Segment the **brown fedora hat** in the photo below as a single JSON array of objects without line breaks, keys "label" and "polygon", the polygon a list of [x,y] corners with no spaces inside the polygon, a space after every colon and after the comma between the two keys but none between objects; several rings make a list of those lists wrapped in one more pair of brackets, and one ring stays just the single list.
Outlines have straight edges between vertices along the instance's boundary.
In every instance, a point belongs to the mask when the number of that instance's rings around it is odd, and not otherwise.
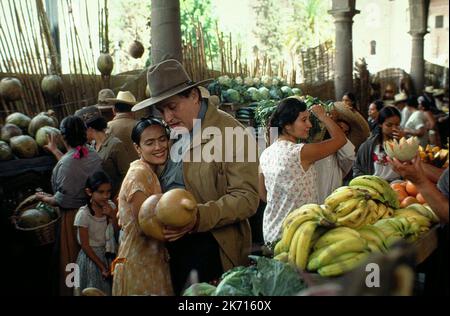
[{"label": "brown fedora hat", "polygon": [[212,81],[212,79],[205,80],[198,82],[193,82],[180,62],[173,59],[168,59],[150,67],[147,73],[147,83],[151,93],[151,97],[145,100],[144,100],[133,106],[132,111],[138,111],[146,107],[154,105],[166,99],[193,87]]}]

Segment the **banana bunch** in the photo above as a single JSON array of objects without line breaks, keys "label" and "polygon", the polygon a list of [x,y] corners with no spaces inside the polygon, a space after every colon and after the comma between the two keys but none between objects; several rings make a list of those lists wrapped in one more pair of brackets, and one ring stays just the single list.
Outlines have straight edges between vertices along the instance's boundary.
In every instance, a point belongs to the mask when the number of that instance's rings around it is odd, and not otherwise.
[{"label": "banana bunch", "polygon": [[330,211],[335,214],[337,223],[342,226],[346,226],[352,228],[358,228],[368,224],[372,224],[381,218],[392,217],[394,210],[383,202],[385,201],[381,194],[372,188],[354,185],[356,186],[345,186],[337,189],[328,197],[324,200],[325,206]]},{"label": "banana bunch", "polygon": [[368,246],[372,252],[377,252],[386,253],[388,250],[388,246],[387,248],[386,243],[385,236],[382,230],[375,226],[370,224],[362,227],[358,229],[359,235],[363,238],[368,242]]},{"label": "banana bunch", "polygon": [[442,149],[438,146],[432,146],[428,145],[424,148],[421,146],[419,146],[419,155],[422,161],[433,165],[440,168],[445,168],[448,166],[449,154],[449,150],[447,149]]},{"label": "banana bunch", "polygon": [[390,248],[392,245],[401,240],[406,239],[411,236],[413,231],[414,231],[414,227],[411,227],[411,222],[404,217],[396,217],[390,218],[382,219],[376,222],[373,226],[377,227],[384,235],[384,242],[387,248]]},{"label": "banana bunch", "polygon": [[356,230],[346,227],[338,227],[328,231],[318,238],[313,247],[313,251],[308,260],[307,269],[310,271],[316,271],[322,276],[327,277],[338,276],[355,268],[364,262],[368,257],[370,250],[368,243]]},{"label": "banana bunch", "polygon": [[410,224],[410,228],[408,232],[409,236],[405,238],[409,241],[414,241],[418,239],[420,235],[428,231],[433,223],[438,222],[438,219],[434,213],[434,212],[423,206],[419,204],[413,204],[404,209],[400,209],[396,210],[394,214],[394,218],[405,218]]},{"label": "banana bunch", "polygon": [[283,222],[282,227],[282,235],[281,239],[275,246],[274,251],[275,259],[285,262],[292,263],[300,269],[305,270],[310,252],[312,246],[324,231],[323,227],[334,227],[335,216],[327,209],[315,204],[307,204],[289,213]]},{"label": "banana bunch", "polygon": [[355,178],[350,181],[349,186],[354,187],[365,189],[371,192],[371,198],[379,201],[386,204],[394,209],[399,208],[399,203],[396,192],[392,189],[387,181],[379,177],[371,175],[364,175]]}]

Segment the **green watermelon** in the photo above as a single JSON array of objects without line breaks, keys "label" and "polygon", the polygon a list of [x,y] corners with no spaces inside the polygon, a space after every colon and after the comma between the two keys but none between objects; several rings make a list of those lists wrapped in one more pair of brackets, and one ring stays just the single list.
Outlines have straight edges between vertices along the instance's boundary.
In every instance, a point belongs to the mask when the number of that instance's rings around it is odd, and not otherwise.
[{"label": "green watermelon", "polygon": [[43,148],[48,143],[47,139],[47,135],[55,134],[57,138],[57,145],[60,150],[64,150],[65,146],[62,140],[62,136],[60,130],[54,127],[48,126],[44,126],[39,129],[36,134],[35,139],[39,147]]},{"label": "green watermelon", "polygon": [[41,84],[41,88],[44,93],[45,94],[49,96],[54,97],[58,96],[63,90],[63,82],[60,76],[56,75],[46,75],[42,80]]},{"label": "green watermelon", "polygon": [[1,140],[6,141],[4,142],[9,142],[12,137],[22,135],[22,131],[17,125],[9,123],[2,127],[1,132]]},{"label": "green watermelon", "polygon": [[20,128],[21,128],[22,132],[25,133],[28,131],[28,127],[31,121],[30,117],[24,114],[19,112],[17,112],[10,114],[6,119],[6,123],[8,123],[16,125]]},{"label": "green watermelon", "polygon": [[24,211],[20,216],[18,223],[17,223],[19,227],[26,228],[33,228],[38,227],[44,225],[48,223],[52,220],[48,212],[47,212],[43,210],[34,209],[31,209]]},{"label": "green watermelon", "polygon": [[7,143],[3,141],[0,141],[0,161],[4,161],[13,159],[14,157],[11,149]]},{"label": "green watermelon", "polygon": [[7,100],[12,101],[20,100],[22,95],[23,88],[22,84],[19,79],[10,77],[4,77],[0,82],[0,94],[3,98]]},{"label": "green watermelon", "polygon": [[36,132],[42,127],[47,126],[56,127],[57,125],[52,117],[50,117],[47,113],[43,112],[34,117],[31,121],[28,128],[28,134],[32,136],[33,137],[35,137]]},{"label": "green watermelon", "polygon": [[22,135],[20,136],[16,136],[11,138],[10,141],[10,145],[12,150],[14,154],[20,158],[30,158],[35,157],[38,153],[38,147],[36,141],[30,136],[26,135]]}]

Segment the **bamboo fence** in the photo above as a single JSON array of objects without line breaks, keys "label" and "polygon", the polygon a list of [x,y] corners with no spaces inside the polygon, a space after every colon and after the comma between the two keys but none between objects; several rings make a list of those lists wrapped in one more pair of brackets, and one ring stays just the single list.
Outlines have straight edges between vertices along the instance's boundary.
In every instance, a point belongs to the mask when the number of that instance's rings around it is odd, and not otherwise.
[{"label": "bamboo fence", "polygon": [[[0,121],[11,113],[19,111],[30,116],[49,109],[54,109],[60,118],[73,113],[81,107],[90,104],[96,103],[97,93],[102,88],[107,87],[109,78],[103,78],[97,75],[93,41],[91,32],[80,32],[81,25],[87,25],[91,29],[90,17],[87,7],[87,0],[58,0],[58,8],[59,24],[65,31],[60,34],[60,50],[66,54],[58,53],[51,31],[43,0],[0,0],[0,79],[7,77],[14,77],[20,80],[23,86],[21,99],[13,102],[0,97]],[[98,44],[102,52],[107,52],[109,47],[108,28],[108,0],[98,0],[98,7],[99,23],[98,27],[99,40]],[[41,89],[41,82],[44,77],[51,74],[59,75],[63,80],[63,92],[56,98],[46,96]],[[62,58],[64,63],[69,66],[69,74],[63,75],[61,70]],[[84,7],[84,14],[79,13],[75,17],[74,10]],[[88,45],[82,45],[87,41],[81,40],[84,35],[88,37]]]}]

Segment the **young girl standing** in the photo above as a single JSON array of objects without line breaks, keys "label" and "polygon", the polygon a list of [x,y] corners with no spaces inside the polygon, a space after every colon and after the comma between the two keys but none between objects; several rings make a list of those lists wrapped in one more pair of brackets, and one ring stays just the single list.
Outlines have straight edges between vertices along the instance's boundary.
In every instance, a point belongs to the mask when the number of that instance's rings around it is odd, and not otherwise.
[{"label": "young girl standing", "polygon": [[93,287],[103,291],[106,295],[111,295],[110,266],[110,262],[114,253],[116,253],[115,233],[118,229],[116,214],[116,208],[113,202],[110,201],[112,187],[111,182],[108,177],[104,172],[97,172],[88,178],[86,185],[86,193],[90,199],[87,205],[81,207],[76,215],[74,223],[78,230],[77,235],[78,241],[81,246],[77,261],[80,271],[80,286],[81,290],[89,287]]}]

